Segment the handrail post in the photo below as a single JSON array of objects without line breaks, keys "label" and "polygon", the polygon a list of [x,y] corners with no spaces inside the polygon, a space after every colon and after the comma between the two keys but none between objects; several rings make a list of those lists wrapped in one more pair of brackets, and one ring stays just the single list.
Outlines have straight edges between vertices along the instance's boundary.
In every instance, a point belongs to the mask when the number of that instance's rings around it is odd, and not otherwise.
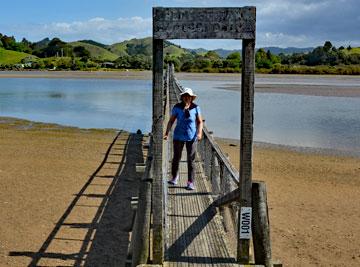
[{"label": "handrail post", "polygon": [[215,150],[213,149],[212,148],[211,157],[211,172],[210,177],[212,188],[212,192],[217,195],[220,193],[219,170],[218,162],[217,158],[215,154]]},{"label": "handrail post", "polygon": [[211,145],[207,137],[204,137],[204,149],[205,151],[203,161],[204,161],[205,169],[204,167],[206,177],[209,178],[210,178],[211,168]]},{"label": "handrail post", "polygon": [[[149,256],[150,236],[151,200],[151,195],[152,179],[144,177],[146,178],[141,181],[139,193],[139,201],[134,230],[133,231],[134,237],[132,237],[133,247],[132,263],[132,267],[134,267],[140,264],[146,264],[148,260]],[[146,174],[150,174],[149,170]]]}]

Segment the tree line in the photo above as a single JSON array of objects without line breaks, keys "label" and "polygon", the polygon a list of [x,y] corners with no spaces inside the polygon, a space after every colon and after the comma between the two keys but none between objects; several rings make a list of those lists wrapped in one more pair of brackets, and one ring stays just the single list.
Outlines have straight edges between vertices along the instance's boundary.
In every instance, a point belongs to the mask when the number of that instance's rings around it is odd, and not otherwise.
[{"label": "tree line", "polygon": [[[39,42],[33,43],[24,38],[18,43],[13,36],[7,36],[0,33],[0,47],[9,50],[28,53],[37,57],[32,63],[30,68],[39,69],[71,69],[75,70],[84,69],[98,69],[102,67],[117,69],[137,69],[150,70],[152,67],[152,50],[149,44],[126,44],[128,54],[119,56],[118,58],[110,62],[104,64],[104,60],[100,60],[92,57],[90,52],[82,45],[73,46],[57,38],[50,40],[47,38]],[[256,51],[255,58],[256,71],[262,73],[293,73],[316,74],[360,74],[360,52],[355,53],[349,45],[346,49],[342,46],[338,48],[332,45],[330,41],[326,41],[323,46],[317,47],[310,52],[306,53],[281,54],[274,54],[261,48]],[[190,72],[211,72],[234,73],[241,72],[242,61],[240,52],[234,52],[223,58],[218,55],[215,51],[208,51],[204,53],[197,53],[184,49],[185,53],[170,54],[166,54],[164,59],[166,63],[173,63],[177,71]],[[3,65],[2,68],[11,68],[11,66]],[[174,45],[168,42],[167,45]]]},{"label": "tree line", "polygon": [[[317,47],[308,53],[296,53],[288,55],[281,53],[278,55],[270,53],[270,50],[266,51],[262,48],[257,50],[255,56],[255,63],[257,72],[266,73],[285,73],[326,74],[360,74],[360,53],[351,53],[352,49],[349,45],[347,48],[341,47],[337,48],[332,45],[330,41],[326,41],[324,45]],[[242,63],[241,56],[239,52],[232,53],[225,58],[222,58],[213,51],[209,51],[202,55],[196,54],[187,54],[177,57],[170,55],[166,55],[165,62],[170,62],[174,64],[177,71],[194,72],[240,72]]]}]

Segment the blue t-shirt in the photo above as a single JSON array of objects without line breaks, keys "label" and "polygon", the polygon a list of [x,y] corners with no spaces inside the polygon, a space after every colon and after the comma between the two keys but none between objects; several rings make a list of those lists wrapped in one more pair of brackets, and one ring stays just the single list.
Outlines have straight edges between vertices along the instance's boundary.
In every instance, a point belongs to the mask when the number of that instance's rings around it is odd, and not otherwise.
[{"label": "blue t-shirt", "polygon": [[177,123],[174,131],[174,135],[173,139],[175,140],[182,141],[192,141],[196,139],[197,128],[196,127],[196,118],[201,114],[200,107],[197,105],[193,103],[192,102],[189,108],[187,113],[187,111],[185,111],[185,107],[184,103],[178,103],[173,107],[172,111],[172,115],[176,117]]}]

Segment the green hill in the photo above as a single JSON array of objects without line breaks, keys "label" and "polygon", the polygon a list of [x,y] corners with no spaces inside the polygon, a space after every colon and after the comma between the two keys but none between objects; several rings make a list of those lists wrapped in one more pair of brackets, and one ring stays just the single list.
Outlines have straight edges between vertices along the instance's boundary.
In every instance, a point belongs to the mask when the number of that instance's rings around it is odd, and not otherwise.
[{"label": "green hill", "polygon": [[104,44],[91,40],[81,40],[78,42],[90,44],[103,48],[107,49],[108,47],[109,46]]},{"label": "green hill", "polygon": [[357,47],[353,48],[349,49],[351,50],[346,49],[342,50],[347,54],[360,54],[360,47]]},{"label": "green hill", "polygon": [[28,58],[33,58],[35,59],[36,57],[32,55],[26,53],[8,50],[1,48],[0,49],[0,64],[14,64],[21,63],[21,60],[30,57]]},{"label": "green hill", "polygon": [[37,42],[33,43],[33,50],[40,50],[46,48],[49,44],[51,40],[49,38],[45,38]]},{"label": "green hill", "polygon": [[146,56],[151,56],[152,54],[152,38],[150,37],[146,37],[148,38],[126,40],[120,43],[115,43],[117,44],[110,45],[110,51],[120,56],[131,55],[142,54]]},{"label": "green hill", "polygon": [[[152,56],[153,51],[152,50],[152,37],[146,37],[148,38],[126,40],[120,43],[115,43],[117,44],[110,45],[110,51],[120,56],[141,54],[147,56]],[[181,48],[168,41],[164,41],[164,54],[171,54],[177,56],[187,53],[190,53],[185,49]]]},{"label": "green hill", "polygon": [[72,42],[68,44],[72,46],[72,47],[81,46],[82,46],[87,50],[90,52],[90,57],[97,60],[106,61],[112,61],[116,60],[119,56],[99,46],[93,44],[77,41],[79,42]]},{"label": "green hill", "polygon": [[164,44],[164,52],[165,56],[167,54],[173,55],[178,57],[184,54],[188,54],[190,53],[189,50],[185,49],[182,48],[168,41],[165,41]]}]

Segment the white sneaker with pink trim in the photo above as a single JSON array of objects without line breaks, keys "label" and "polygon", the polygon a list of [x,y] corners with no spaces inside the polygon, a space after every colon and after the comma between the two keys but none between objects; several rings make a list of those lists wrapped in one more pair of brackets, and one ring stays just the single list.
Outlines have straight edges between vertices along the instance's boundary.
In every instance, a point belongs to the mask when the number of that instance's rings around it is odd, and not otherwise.
[{"label": "white sneaker with pink trim", "polygon": [[177,175],[176,177],[168,181],[169,184],[173,185],[177,185],[179,177]]},{"label": "white sneaker with pink trim", "polygon": [[195,190],[195,187],[193,183],[192,182],[188,182],[186,188],[188,190]]}]

